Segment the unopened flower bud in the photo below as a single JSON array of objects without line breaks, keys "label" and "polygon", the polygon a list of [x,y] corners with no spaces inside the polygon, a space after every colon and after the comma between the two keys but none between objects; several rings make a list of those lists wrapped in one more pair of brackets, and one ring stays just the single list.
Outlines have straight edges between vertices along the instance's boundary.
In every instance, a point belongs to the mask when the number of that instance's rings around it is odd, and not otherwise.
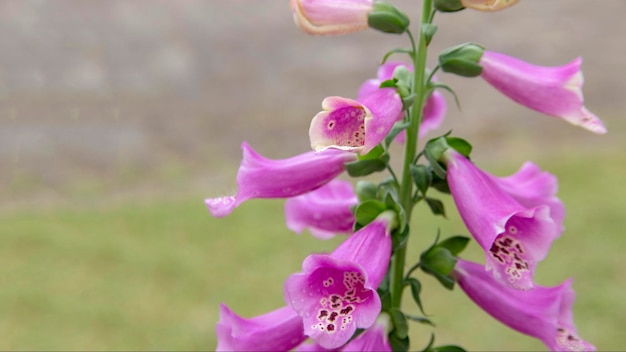
[{"label": "unopened flower bud", "polygon": [[482,67],[479,62],[484,52],[484,47],[474,43],[466,43],[455,47],[450,48],[442,52],[439,56],[439,65],[443,71],[467,77],[474,77],[479,76],[482,72]]},{"label": "unopened flower bud", "polygon": [[349,33],[364,30],[368,28],[368,15],[374,11],[374,0],[290,0],[291,9],[296,23],[300,29],[309,34],[318,35],[333,35]]},{"label": "unopened flower bud", "polygon": [[460,0],[464,7],[474,9],[479,11],[490,12],[501,10],[516,4],[520,0]]}]

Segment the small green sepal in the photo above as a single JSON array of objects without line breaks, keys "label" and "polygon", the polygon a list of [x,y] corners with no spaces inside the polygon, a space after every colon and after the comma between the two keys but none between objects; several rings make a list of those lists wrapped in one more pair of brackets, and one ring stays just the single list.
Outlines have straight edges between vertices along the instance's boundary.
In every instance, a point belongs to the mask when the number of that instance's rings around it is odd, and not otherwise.
[{"label": "small green sepal", "polygon": [[453,345],[445,345],[441,346],[438,346],[430,349],[429,351],[436,352],[465,352],[467,351],[463,348],[459,346]]},{"label": "small green sepal", "polygon": [[358,204],[355,210],[355,221],[364,226],[368,224],[374,220],[377,216],[389,208],[382,202],[378,200],[374,199],[370,199],[362,202]]},{"label": "small green sepal", "polygon": [[422,32],[425,38],[427,47],[429,45],[432,39],[438,28],[436,25],[429,23],[426,23],[422,24]]},{"label": "small green sepal", "polygon": [[422,314],[427,315],[424,311],[421,301],[420,297],[421,289],[421,283],[415,278],[407,278],[405,284],[410,286],[411,293],[414,300],[419,309]]},{"label": "small green sepal", "polygon": [[355,188],[357,197],[360,202],[372,199],[376,199],[377,194],[378,190],[378,186],[374,183],[370,181],[363,180],[359,180],[356,184]]},{"label": "small green sepal", "polygon": [[427,197],[426,196],[425,200],[429,207],[431,211],[434,215],[440,215],[446,218],[445,209],[444,205],[442,201],[438,199]]},{"label": "small green sepal", "polygon": [[439,65],[443,71],[466,77],[474,77],[479,76],[482,72],[482,67],[478,64],[485,50],[483,46],[473,43],[466,43],[445,50],[439,54]]},{"label": "small green sepal", "polygon": [[470,238],[462,236],[455,236],[447,238],[436,246],[445,248],[454,256],[458,256],[466,247],[470,240]]},{"label": "small green sepal", "polygon": [[403,339],[407,338],[408,334],[408,326],[406,318],[403,312],[396,308],[392,308],[389,312],[389,314],[393,323],[394,329],[392,330],[392,334],[396,335],[399,339]]},{"label": "small green sepal", "polygon": [[408,17],[389,2],[378,0],[374,2],[373,10],[368,14],[368,23],[369,27],[386,33],[401,34],[405,32],[411,22]]},{"label": "small green sepal", "polygon": [[418,165],[410,164],[410,172],[413,180],[417,188],[422,194],[424,196],[426,195],[427,191],[431,184],[433,178],[431,169],[424,165]]},{"label": "small green sepal", "polygon": [[405,121],[400,121],[395,123],[391,130],[387,135],[385,139],[385,145],[388,149],[391,143],[400,132],[408,128],[410,124],[409,122]]}]

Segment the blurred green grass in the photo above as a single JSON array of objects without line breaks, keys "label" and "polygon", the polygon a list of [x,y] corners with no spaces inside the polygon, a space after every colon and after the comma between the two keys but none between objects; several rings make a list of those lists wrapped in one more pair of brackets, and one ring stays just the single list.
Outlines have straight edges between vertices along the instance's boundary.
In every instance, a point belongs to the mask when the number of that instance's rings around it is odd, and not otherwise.
[{"label": "blurred green grass", "polygon": [[[2,245],[0,249],[0,350],[211,350],[215,348],[214,328],[220,302],[224,302],[243,316],[254,316],[283,305],[282,282],[289,274],[299,270],[303,258],[311,252],[330,251],[342,240],[318,241],[308,234],[294,235],[285,228],[281,200],[253,200],[243,205],[227,218],[213,220],[205,209],[201,196],[185,196],[174,199],[54,207],[6,212],[0,216]],[[560,196],[567,206],[566,231],[555,243],[547,259],[539,265],[537,280],[541,285],[555,285],[572,276],[578,296],[575,306],[575,319],[581,336],[595,344],[601,350],[624,350],[621,328],[626,325],[623,300],[626,283],[623,273],[626,261],[622,253],[626,240],[622,233],[626,223],[624,212],[626,155],[615,154],[547,156],[535,161],[543,168],[557,175],[560,180]],[[457,289],[451,293],[437,286],[434,280],[419,274],[424,286],[423,303],[438,327],[434,329],[438,344],[455,343],[472,350],[545,350],[541,343],[503,327],[480,310]],[[410,243],[410,257],[415,259],[423,247],[432,241],[434,233],[440,228],[443,235],[467,234],[448,197],[444,196],[449,220],[429,216],[423,206],[419,206],[412,227],[416,232]],[[411,325],[412,350],[426,344],[433,329],[425,326]],[[519,165],[505,164],[487,170],[499,175],[511,174]],[[463,256],[482,262],[482,253],[473,242]],[[407,294],[406,308],[416,310]]]}]

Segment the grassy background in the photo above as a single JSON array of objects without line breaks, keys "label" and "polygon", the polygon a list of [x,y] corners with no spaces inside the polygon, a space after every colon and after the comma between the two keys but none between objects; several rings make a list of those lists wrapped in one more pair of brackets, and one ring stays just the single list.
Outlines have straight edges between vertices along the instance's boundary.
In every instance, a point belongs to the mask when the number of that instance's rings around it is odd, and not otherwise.
[{"label": "grassy background", "polygon": [[[312,251],[331,251],[340,240],[318,241],[306,233],[298,237],[284,228],[281,200],[256,200],[246,203],[225,219],[213,219],[207,213],[199,197],[183,195],[147,201],[92,203],[5,212],[1,217],[0,277],[3,287],[0,291],[0,350],[212,350],[216,343],[213,331],[219,302],[225,302],[243,316],[253,316],[282,305],[282,282],[288,274],[299,270],[302,259]],[[560,196],[567,205],[566,232],[555,243],[547,259],[538,267],[538,283],[552,286],[573,275],[578,296],[575,306],[575,318],[580,334],[602,350],[623,350],[622,326],[626,324],[623,297],[626,281],[622,273],[626,263],[621,251],[626,245],[622,200],[626,194],[622,186],[626,157],[622,154],[582,155],[537,160],[538,164],[560,177]],[[457,289],[451,293],[439,287],[429,278],[423,278],[425,307],[439,327],[435,330],[438,343],[458,343],[472,350],[542,350],[542,344],[505,328],[481,311]],[[433,219],[419,206],[413,226],[418,237],[411,239],[410,256],[415,257],[439,227],[444,235],[466,233],[447,197],[449,220]],[[411,336],[415,350],[426,343],[431,329],[413,324]],[[514,172],[516,165],[501,164],[489,170],[502,175]],[[464,257],[481,261],[482,253],[473,242]],[[406,306],[414,309],[407,299]]]},{"label": "grassy background", "polygon": [[[231,192],[243,139],[264,155],[278,159],[309,150],[306,132],[324,97],[331,95],[353,97],[363,80],[373,77],[381,57],[391,48],[407,46],[406,38],[365,31],[344,36],[311,37],[295,28],[290,8],[282,1],[70,0],[4,0],[0,2],[0,328],[0,350],[212,350],[215,346],[214,327],[220,302],[225,302],[243,316],[254,316],[283,305],[282,282],[311,251],[331,251],[341,239],[319,242],[307,234],[298,237],[285,229],[281,200],[249,201],[225,219],[211,219],[201,200]],[[624,350],[623,256],[624,200],[626,105],[623,69],[626,1],[603,0],[600,5],[584,0],[523,1],[510,10],[493,13],[470,11],[437,15],[439,29],[431,45],[430,68],[441,50],[470,40],[539,65],[561,65],[578,56],[584,57],[585,104],[605,122],[610,133],[600,137],[531,111],[498,94],[485,82],[438,73],[438,79],[456,89],[464,108],[458,112],[447,94],[449,110],[440,133],[450,130],[474,143],[476,164],[498,175],[511,174],[527,158],[560,177],[560,195],[567,206],[566,231],[537,271],[539,283],[552,286],[573,275],[578,296],[574,311],[581,335],[603,350]],[[430,278],[423,278],[425,307],[437,324],[438,343],[457,342],[473,350],[543,349],[542,345],[495,323],[457,291],[450,293],[439,288]],[[444,235],[466,233],[447,197],[449,220],[431,218],[421,206],[416,215],[410,254],[414,259],[440,226]],[[411,326],[414,349],[426,344],[431,328]],[[414,19],[419,15],[419,0],[393,0]],[[465,257],[482,261],[480,250],[472,243]]]}]

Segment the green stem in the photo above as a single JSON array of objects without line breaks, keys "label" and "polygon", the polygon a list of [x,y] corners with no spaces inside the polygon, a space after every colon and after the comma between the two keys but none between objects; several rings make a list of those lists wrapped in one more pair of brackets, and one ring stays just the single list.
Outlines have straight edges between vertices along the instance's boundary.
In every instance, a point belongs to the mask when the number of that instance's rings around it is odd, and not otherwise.
[{"label": "green stem", "polygon": [[[410,166],[413,162],[416,152],[418,140],[419,128],[422,118],[422,112],[425,100],[426,91],[425,86],[425,73],[427,53],[426,46],[426,39],[422,30],[423,24],[431,22],[433,13],[432,0],[423,0],[420,28],[419,40],[416,48],[414,37],[411,32],[407,30],[407,33],[410,39],[414,53],[413,58],[414,73],[413,86],[413,91],[416,95],[416,100],[410,111],[410,124],[407,130],[407,134],[404,157],[402,177],[400,188],[400,202],[405,211],[408,220],[410,220],[413,206],[412,194],[413,186],[413,182],[410,171]],[[391,280],[390,284],[391,296],[391,306],[394,308],[400,308],[401,304],[403,289],[405,258],[406,260],[407,241],[404,241],[396,250],[391,263]]]}]

